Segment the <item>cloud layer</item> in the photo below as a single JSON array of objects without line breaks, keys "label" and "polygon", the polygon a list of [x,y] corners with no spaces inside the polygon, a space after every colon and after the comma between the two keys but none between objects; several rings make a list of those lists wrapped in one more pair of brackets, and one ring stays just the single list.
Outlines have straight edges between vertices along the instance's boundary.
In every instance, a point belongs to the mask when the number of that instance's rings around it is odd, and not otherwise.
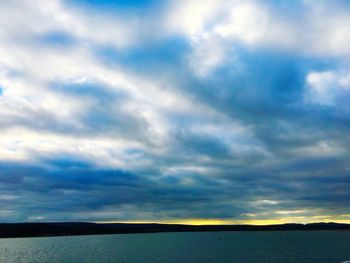
[{"label": "cloud layer", "polygon": [[265,220],[305,222],[327,220],[350,221],[350,166],[349,161],[350,101],[350,6],[344,1],[258,1],[222,0],[189,1],[175,0],[165,1],[160,5],[155,1],[121,1],[69,0],[35,1],[11,0],[1,4],[0,15],[0,220],[9,222],[45,220],[124,221],[169,221],[217,219],[233,222],[257,222]]}]

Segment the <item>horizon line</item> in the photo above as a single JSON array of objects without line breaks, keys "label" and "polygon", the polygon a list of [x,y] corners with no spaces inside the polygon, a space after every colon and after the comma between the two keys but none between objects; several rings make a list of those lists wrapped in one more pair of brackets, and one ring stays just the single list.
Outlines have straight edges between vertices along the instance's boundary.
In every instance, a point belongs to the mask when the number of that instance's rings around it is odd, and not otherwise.
[{"label": "horizon line", "polygon": [[86,221],[23,221],[19,222],[0,222],[0,224],[46,224],[65,223],[69,224],[70,223],[80,223],[85,224],[83,223],[98,224],[131,224],[129,225],[136,224],[147,224],[170,225],[175,225],[198,226],[253,226],[264,226],[287,225],[294,225],[292,224],[298,225],[321,224],[323,223],[328,224],[350,224],[350,222],[338,221],[319,221],[301,222],[287,222],[281,223],[259,224],[236,223],[230,223],[224,224],[198,224],[167,222],[144,221],[135,221],[131,222],[119,221],[106,221],[102,222]]}]

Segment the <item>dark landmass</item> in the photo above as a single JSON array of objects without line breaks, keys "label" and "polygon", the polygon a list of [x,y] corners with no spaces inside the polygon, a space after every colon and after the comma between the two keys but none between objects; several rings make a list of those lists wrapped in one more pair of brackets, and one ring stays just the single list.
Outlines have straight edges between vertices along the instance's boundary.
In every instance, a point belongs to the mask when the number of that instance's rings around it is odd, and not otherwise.
[{"label": "dark landmass", "polygon": [[294,224],[266,225],[261,226],[251,225],[203,225],[199,226],[174,224],[139,224],[117,223],[99,224],[95,223],[73,222],[66,222],[64,223],[59,222],[55,223],[0,223],[0,238],[17,237],[31,237],[54,236],[79,235],[115,234],[138,233],[180,232],[219,231],[290,231],[294,230],[299,231],[326,230],[350,230],[350,224],[328,223]]}]

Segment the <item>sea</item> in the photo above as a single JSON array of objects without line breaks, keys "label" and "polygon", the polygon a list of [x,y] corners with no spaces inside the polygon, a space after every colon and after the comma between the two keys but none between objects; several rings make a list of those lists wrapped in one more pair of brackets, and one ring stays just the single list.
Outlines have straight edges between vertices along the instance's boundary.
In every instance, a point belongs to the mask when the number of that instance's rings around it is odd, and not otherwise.
[{"label": "sea", "polygon": [[24,238],[12,238],[0,239],[0,263],[7,263],[28,262],[39,263],[43,262],[52,263],[58,262],[77,263],[101,263],[105,262],[152,263],[217,263],[221,262],[244,263],[333,263],[350,262],[350,231],[279,231],[267,232],[189,232],[167,233],[132,234],[74,236]]}]

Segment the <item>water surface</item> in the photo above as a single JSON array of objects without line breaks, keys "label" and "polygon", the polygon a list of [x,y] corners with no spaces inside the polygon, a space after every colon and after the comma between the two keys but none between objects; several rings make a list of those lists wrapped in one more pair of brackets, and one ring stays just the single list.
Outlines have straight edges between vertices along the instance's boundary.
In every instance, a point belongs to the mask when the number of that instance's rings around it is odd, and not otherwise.
[{"label": "water surface", "polygon": [[160,262],[181,263],[193,262],[204,263],[226,262],[249,263],[339,263],[350,259],[350,232],[342,231],[316,231],[312,232],[292,231],[279,232],[203,232],[139,234],[80,236],[33,238],[22,238],[0,239],[0,262],[12,263],[23,262],[31,262],[35,263],[46,262],[50,263],[61,262],[77,263],[82,262],[126,262],[130,263],[137,262],[156,263]]}]

